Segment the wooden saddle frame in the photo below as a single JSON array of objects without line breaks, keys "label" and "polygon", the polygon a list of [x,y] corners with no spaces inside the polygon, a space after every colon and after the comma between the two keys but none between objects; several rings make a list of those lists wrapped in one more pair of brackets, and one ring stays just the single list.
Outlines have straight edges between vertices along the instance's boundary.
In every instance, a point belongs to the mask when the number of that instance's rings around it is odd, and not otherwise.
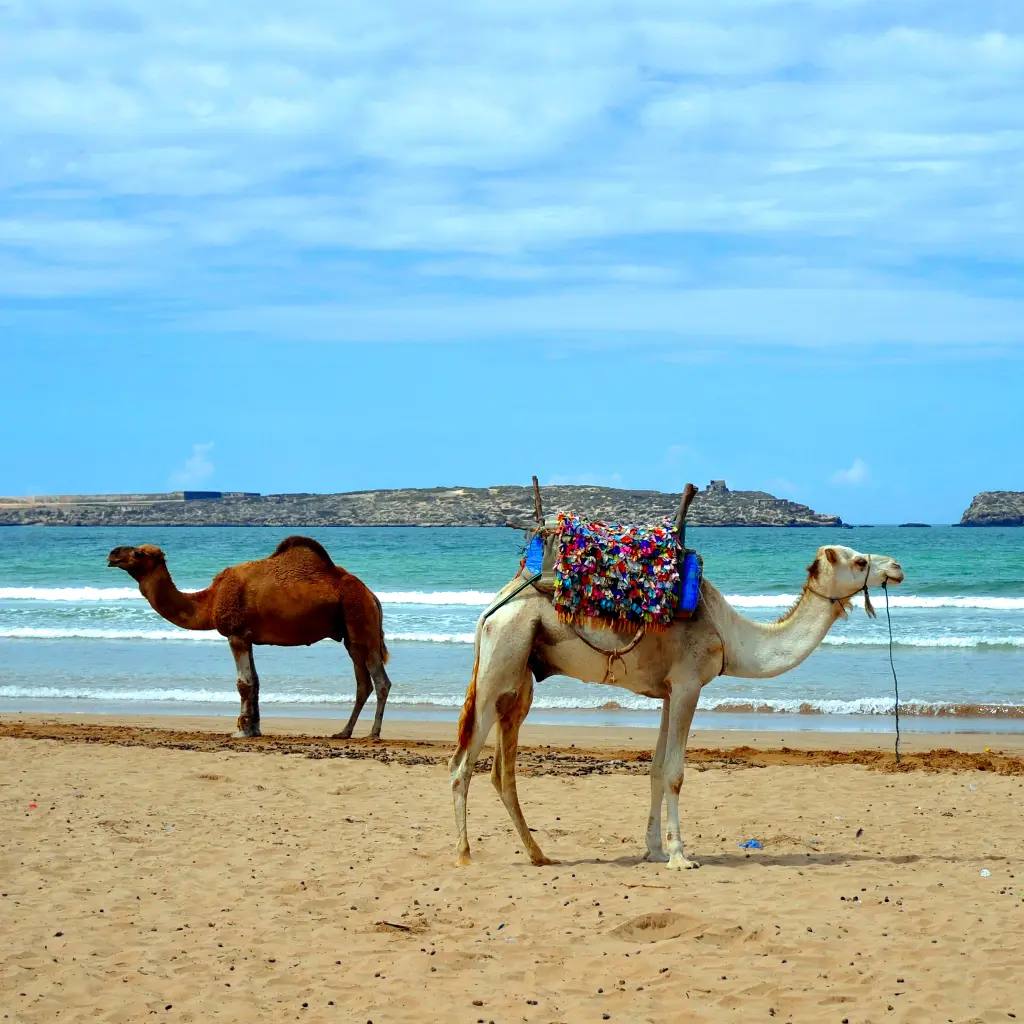
[{"label": "wooden saddle frame", "polygon": [[[610,650],[595,644],[577,624],[573,623],[572,628],[576,635],[589,647],[608,659],[603,682],[615,684],[614,663],[620,661],[638,645],[646,634],[646,626],[640,626],[635,635],[624,645]],[[543,508],[538,477],[534,474],[532,478],[534,499],[534,523],[527,523],[508,521],[505,526],[525,531],[532,537],[550,535],[553,531],[544,523]],[[685,521],[688,510],[697,491],[695,486],[688,482],[683,491],[675,523],[678,548],[677,557],[681,576],[682,562],[686,554],[685,543]],[[527,587],[531,585],[546,597],[553,597],[554,587],[540,582],[542,571],[529,577],[499,603],[491,607],[484,614],[485,619]],[[525,569],[525,563],[520,569],[520,575]]]}]

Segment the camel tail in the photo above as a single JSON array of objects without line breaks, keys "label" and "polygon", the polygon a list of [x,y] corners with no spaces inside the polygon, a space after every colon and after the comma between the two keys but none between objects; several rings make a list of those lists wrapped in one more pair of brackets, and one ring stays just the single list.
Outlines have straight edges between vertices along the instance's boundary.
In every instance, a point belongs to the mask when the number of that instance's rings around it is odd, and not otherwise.
[{"label": "camel tail", "polygon": [[475,633],[475,655],[473,671],[458,724],[457,739],[457,749],[462,750],[468,749],[474,731],[477,691],[477,683],[480,664],[482,638],[484,623],[488,613],[486,611],[478,621]]},{"label": "camel tail", "polygon": [[371,592],[377,608],[380,625],[380,645],[381,659],[383,664],[387,664],[389,657],[389,652],[386,646],[385,639],[383,619],[383,612],[381,604],[376,595]]},{"label": "camel tail", "polygon": [[472,676],[466,695],[465,700],[458,724],[457,737],[457,749],[464,750],[469,747],[474,732],[477,689],[477,678],[480,660],[479,647],[478,643]]}]

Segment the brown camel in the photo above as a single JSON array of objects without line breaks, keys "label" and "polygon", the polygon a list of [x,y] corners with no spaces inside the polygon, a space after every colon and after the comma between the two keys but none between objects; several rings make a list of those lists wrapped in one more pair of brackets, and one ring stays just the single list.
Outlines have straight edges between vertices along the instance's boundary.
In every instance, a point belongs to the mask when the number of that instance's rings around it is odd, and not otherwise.
[{"label": "brown camel", "polygon": [[176,625],[193,630],[216,630],[227,638],[237,667],[237,686],[242,704],[235,737],[260,736],[259,684],[252,653],[253,645],[297,646],[310,645],[327,638],[344,643],[353,663],[357,685],[353,713],[338,738],[349,738],[373,686],[378,704],[370,737],[379,738],[385,705],[391,684],[384,667],[388,654],[384,641],[381,605],[373,593],[356,577],[334,563],[321,543],[307,537],[293,536],[282,541],[270,557],[229,567],[218,574],[207,589],[194,593],[181,593],[171,579],[162,550],[151,544],[115,547],[108,556],[108,566],[122,568],[139,583],[140,591],[157,613]]}]

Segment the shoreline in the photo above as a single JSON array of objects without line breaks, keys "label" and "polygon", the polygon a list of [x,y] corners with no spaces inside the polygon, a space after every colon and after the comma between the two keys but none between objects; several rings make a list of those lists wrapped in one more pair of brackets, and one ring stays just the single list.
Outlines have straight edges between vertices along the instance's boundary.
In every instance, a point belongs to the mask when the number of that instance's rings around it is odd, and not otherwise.
[{"label": "shoreline", "polygon": [[[230,740],[235,716],[211,715],[36,713],[0,712],[0,736],[91,742],[141,742],[145,745],[162,745],[163,739],[190,737],[241,750],[273,745],[278,740],[312,741],[329,739],[345,722],[335,718],[266,716],[262,720],[263,738],[252,740]],[[692,729],[687,747],[688,751],[848,753],[870,755],[892,755],[894,735],[886,733],[753,730]],[[520,734],[520,751],[590,752],[596,755],[610,751],[647,755],[654,749],[658,728],[637,724],[632,727],[572,724],[525,723]],[[376,744],[365,739],[373,717],[363,716],[351,741],[333,741],[339,747],[366,750],[426,746],[449,751],[454,744],[455,720],[408,719],[386,716],[382,739]],[[905,754],[925,754],[936,751],[973,755],[996,753],[1015,758],[1024,757],[1024,734],[931,732],[902,734],[901,749]],[[484,752],[491,750],[491,736]]]}]

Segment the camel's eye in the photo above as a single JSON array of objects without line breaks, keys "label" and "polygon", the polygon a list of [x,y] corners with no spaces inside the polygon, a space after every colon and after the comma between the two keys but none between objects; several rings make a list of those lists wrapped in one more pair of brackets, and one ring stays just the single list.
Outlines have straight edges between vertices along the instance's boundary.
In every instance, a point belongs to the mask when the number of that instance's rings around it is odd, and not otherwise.
[{"label": "camel's eye", "polygon": [[867,567],[868,563],[867,559],[862,557],[855,560],[855,566],[860,569],[863,569]]}]

